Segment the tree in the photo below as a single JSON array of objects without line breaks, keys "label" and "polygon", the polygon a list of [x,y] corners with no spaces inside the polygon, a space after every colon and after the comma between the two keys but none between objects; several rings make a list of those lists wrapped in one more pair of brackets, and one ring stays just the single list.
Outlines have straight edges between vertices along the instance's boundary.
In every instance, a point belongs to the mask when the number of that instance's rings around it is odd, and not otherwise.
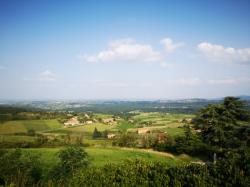
[{"label": "tree", "polygon": [[117,145],[123,147],[134,147],[136,146],[138,142],[137,141],[138,135],[134,133],[124,133],[120,134],[115,140],[114,138],[113,145]]},{"label": "tree", "polygon": [[30,129],[27,131],[27,135],[31,136],[35,136],[36,133],[34,129]]},{"label": "tree", "polygon": [[40,181],[42,177],[42,171],[40,159],[40,156],[34,154],[24,153],[19,149],[11,150],[7,150],[1,149],[0,152],[0,181],[5,184],[10,181],[10,180],[14,182],[15,186],[19,186],[18,183],[23,179],[21,179],[16,176],[23,176],[21,177],[25,180],[21,181],[24,182],[23,186],[32,186],[31,183],[34,184],[38,183],[38,181]]},{"label": "tree", "polygon": [[[225,149],[233,148],[238,146],[235,146],[234,142],[238,142],[237,133],[238,132],[242,122],[246,122],[249,121],[249,111],[247,111],[244,102],[239,100],[238,98],[230,97],[226,97],[221,104],[210,105],[200,111],[196,116],[193,121],[194,121],[195,127],[201,130],[201,135],[204,142],[211,146],[214,151],[222,152],[224,148]],[[247,132],[246,128],[244,132]]]},{"label": "tree", "polygon": [[194,155],[200,154],[204,153],[204,144],[201,140],[201,139],[199,135],[194,133],[189,125],[186,125],[182,128],[184,128],[184,136],[182,136],[176,137],[176,143],[175,148],[176,146],[176,152],[181,153],[186,153]]},{"label": "tree", "polygon": [[99,138],[102,137],[102,133],[100,131],[99,132],[95,126],[95,128],[93,134],[93,139]]},{"label": "tree", "polygon": [[233,118],[240,121],[249,121],[250,118],[249,111],[246,110],[246,103],[238,98],[232,97],[226,97],[223,102],[224,107],[225,107],[231,116]]},{"label": "tree", "polygon": [[79,169],[81,168],[85,168],[89,165],[88,156],[84,149],[78,146],[70,146],[66,148],[59,151],[58,158],[59,156],[59,163],[52,169],[51,174],[52,179],[54,178],[56,179],[67,180],[64,178],[70,176]]}]

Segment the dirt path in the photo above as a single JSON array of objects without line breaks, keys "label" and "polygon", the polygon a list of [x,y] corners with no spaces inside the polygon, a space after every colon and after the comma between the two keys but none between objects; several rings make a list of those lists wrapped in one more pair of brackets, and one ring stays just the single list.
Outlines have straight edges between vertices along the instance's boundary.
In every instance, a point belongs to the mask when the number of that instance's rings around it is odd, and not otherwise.
[{"label": "dirt path", "polygon": [[156,151],[152,149],[146,149],[132,148],[128,148],[124,147],[119,149],[124,150],[128,150],[133,151],[150,153],[159,155],[167,157],[174,158],[174,155],[170,153]]}]

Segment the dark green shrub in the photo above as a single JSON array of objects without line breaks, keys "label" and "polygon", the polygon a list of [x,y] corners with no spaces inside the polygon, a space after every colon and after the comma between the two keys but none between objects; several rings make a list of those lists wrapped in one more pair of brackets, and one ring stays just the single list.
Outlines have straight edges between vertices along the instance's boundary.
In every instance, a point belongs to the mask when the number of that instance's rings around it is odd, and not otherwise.
[{"label": "dark green shrub", "polygon": [[60,161],[59,162],[50,172],[50,177],[53,179],[64,181],[68,180],[67,179],[67,177],[70,177],[79,169],[85,168],[89,165],[88,156],[84,149],[78,146],[69,146],[59,151],[58,156]]}]

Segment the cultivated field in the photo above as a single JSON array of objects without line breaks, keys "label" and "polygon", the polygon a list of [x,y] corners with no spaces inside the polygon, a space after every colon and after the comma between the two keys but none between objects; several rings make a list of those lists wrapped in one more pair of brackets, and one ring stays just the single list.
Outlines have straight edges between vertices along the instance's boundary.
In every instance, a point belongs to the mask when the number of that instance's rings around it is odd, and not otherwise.
[{"label": "cultivated field", "polygon": [[37,132],[43,132],[60,128],[62,128],[62,125],[55,119],[51,120],[25,120],[7,121],[0,125],[0,134],[8,134],[23,133],[27,133],[28,130],[34,130]]},{"label": "cultivated field", "polygon": [[74,136],[82,136],[82,143],[84,143],[92,146],[93,145],[108,146],[112,145],[112,141],[107,139],[93,139],[92,135],[95,128],[102,132],[106,131],[110,133],[132,132],[136,132],[140,128],[146,127],[152,132],[156,131],[165,132],[170,136],[178,136],[183,135],[183,125],[185,124],[184,119],[191,119],[194,115],[180,114],[173,114],[154,112],[147,113],[143,112],[138,112],[128,119],[116,119],[116,122],[111,123],[107,124],[102,122],[103,119],[112,118],[112,115],[104,114],[94,113],[92,118],[97,120],[100,122],[95,122],[91,124],[82,124],[74,126],[66,127],[56,119],[48,120],[23,120],[9,121],[5,122],[0,125],[0,142],[32,142],[36,140],[36,137],[28,136],[27,135],[28,130],[33,130],[37,133],[42,134],[46,136],[56,136],[58,137],[67,135]]}]

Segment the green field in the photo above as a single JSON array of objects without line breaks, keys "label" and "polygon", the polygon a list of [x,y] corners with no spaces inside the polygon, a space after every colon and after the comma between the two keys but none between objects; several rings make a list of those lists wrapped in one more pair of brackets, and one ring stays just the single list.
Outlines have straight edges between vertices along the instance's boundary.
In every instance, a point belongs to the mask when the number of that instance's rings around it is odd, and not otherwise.
[{"label": "green field", "polygon": [[[160,161],[164,162],[170,166],[172,166],[182,162],[182,160],[178,158],[174,158],[153,154],[155,153],[150,153],[133,150],[125,150],[118,148],[109,148],[91,147],[87,147],[89,148],[85,148],[85,149],[89,156],[89,159],[91,163],[91,165],[99,167],[104,165],[108,163],[120,163],[128,159],[132,160],[139,159],[143,159],[147,161]],[[41,160],[42,164],[45,168],[50,168],[55,165],[58,161],[58,156],[57,154],[60,149],[61,148],[31,148],[29,149],[23,149],[21,150],[25,153],[38,154],[41,156]]]},{"label": "green field", "polygon": [[[36,148],[22,148],[21,150],[26,154],[35,154],[40,155],[41,161],[41,165],[46,172],[49,172],[51,168],[58,163],[58,151],[65,145],[65,141],[70,141],[74,143],[79,137],[81,142],[86,146],[85,149],[89,156],[89,160],[92,166],[99,167],[106,165],[104,164],[112,163],[119,164],[126,160],[133,160],[138,159],[148,161],[158,161],[163,162],[169,166],[173,166],[179,164],[186,163],[198,159],[185,155],[174,156],[168,153],[157,152],[155,151],[143,149],[112,146],[115,140],[116,139],[109,139],[102,137],[95,139],[93,138],[93,134],[95,127],[101,132],[106,130],[110,133],[114,133],[117,134],[125,132],[136,132],[138,128],[144,126],[150,129],[151,132],[156,134],[160,131],[167,132],[168,135],[173,136],[183,135],[184,131],[182,127],[185,124],[181,122],[185,118],[191,118],[191,115],[174,114],[170,114],[154,112],[155,113],[140,113],[132,117],[127,120],[123,119],[118,120],[116,123],[106,124],[99,122],[75,126],[65,127],[56,120],[58,119],[50,120],[25,120],[7,121],[0,125],[0,142],[4,146],[19,143],[30,143],[32,145],[39,141],[40,136],[48,137],[48,143],[43,144],[43,146]],[[101,114],[93,114],[94,119],[102,119],[112,117],[111,115]],[[35,130],[36,133],[41,135],[29,136],[25,134],[31,129]]]},{"label": "green field", "polygon": [[116,129],[118,130],[125,131],[130,128],[135,128],[137,127],[133,124],[127,121],[123,120],[119,122]]},{"label": "green field", "polygon": [[[71,134],[72,136],[77,135],[83,135],[83,143],[90,145],[97,145],[104,146],[111,145],[113,141],[102,139],[96,140],[91,137],[95,128],[102,132],[106,130],[111,131],[123,131],[136,132],[138,128],[145,126],[153,132],[158,130],[166,132],[171,136],[183,135],[184,132],[182,127],[185,123],[182,123],[182,119],[186,118],[187,119],[193,117],[192,115],[176,114],[171,114],[155,112],[151,112],[149,113],[140,113],[132,117],[130,122],[125,120],[119,120],[118,123],[111,124],[97,123],[90,124],[65,128],[56,119],[52,120],[25,120],[7,121],[0,125],[0,142],[31,142],[35,140],[35,137],[24,136],[17,133],[27,133],[28,129],[32,129],[39,133],[44,133],[44,135],[51,134]],[[96,118],[106,118],[111,117],[111,115],[101,114],[92,114]]]},{"label": "green field", "polygon": [[182,114],[172,114],[155,112],[151,112],[149,113],[139,113],[138,115],[134,116],[133,115],[133,120],[138,124],[145,124],[150,123],[150,127],[151,126],[157,125],[155,126],[165,125],[171,127],[181,126],[183,125],[181,121],[182,119],[186,118],[186,119],[194,117],[192,116],[194,115]]},{"label": "green field", "polygon": [[101,123],[95,123],[93,124],[85,125],[74,127],[67,128],[63,129],[66,131],[73,132],[80,132],[93,133],[94,129],[96,128],[100,131],[102,131],[114,128],[116,126],[114,125],[108,125]]},{"label": "green field", "polygon": [[163,128],[165,129],[161,129],[169,135],[173,137],[175,136],[179,136],[184,135],[184,129],[182,128]]},{"label": "green field", "polygon": [[31,136],[17,135],[0,135],[0,142],[8,142],[12,143],[23,142],[34,142],[36,138]]},{"label": "green field", "polygon": [[51,130],[61,128],[62,126],[58,121],[54,119],[55,120],[22,120],[12,121],[8,121],[2,124],[0,124],[0,134],[8,134],[21,133],[25,133],[29,130],[32,129],[36,131],[37,132],[42,132]]},{"label": "green field", "polygon": [[136,132],[138,128],[145,127],[152,131],[161,130],[159,131],[167,132],[168,135],[173,136],[183,135],[184,131],[182,127],[186,124],[181,120],[186,119],[190,119],[194,116],[193,115],[183,114],[173,114],[154,112],[150,112],[146,113],[144,112],[136,115],[132,117],[133,123],[135,124],[130,124],[130,123],[122,125],[121,124],[121,128],[125,129],[130,132]]}]

